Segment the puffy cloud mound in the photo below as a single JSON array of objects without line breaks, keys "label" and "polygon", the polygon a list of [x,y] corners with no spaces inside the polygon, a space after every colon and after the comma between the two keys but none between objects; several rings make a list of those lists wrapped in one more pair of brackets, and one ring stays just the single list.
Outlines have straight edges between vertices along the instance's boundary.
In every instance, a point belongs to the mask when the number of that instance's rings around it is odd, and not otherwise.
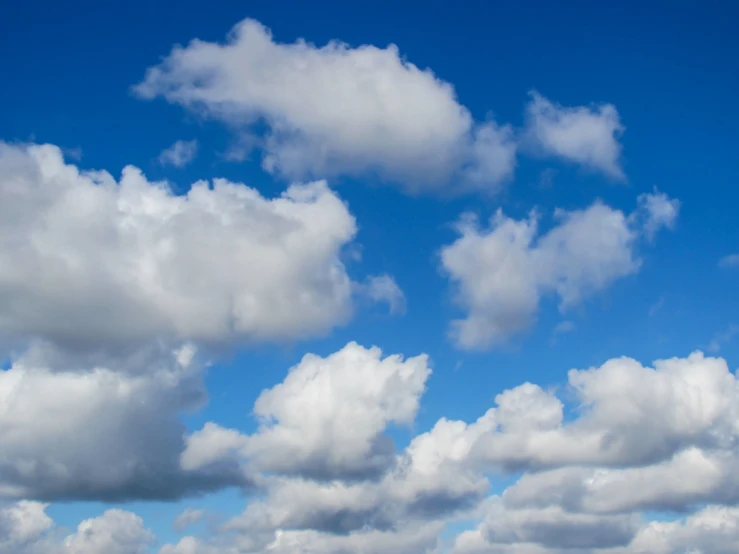
[{"label": "puffy cloud mound", "polygon": [[629,216],[598,201],[586,209],[568,212],[561,210],[554,212],[558,223],[545,234],[538,236],[538,215],[534,210],[527,219],[517,221],[506,216],[499,209],[491,219],[489,227],[483,229],[474,218],[463,218],[458,227],[461,236],[453,243],[441,249],[442,266],[457,287],[457,301],[468,313],[467,317],[453,322],[451,330],[453,337],[462,349],[481,349],[498,345],[528,328],[534,321],[542,295],[555,294],[560,298],[560,310],[564,311],[591,295],[606,288],[615,281],[638,271],[641,263],[635,251],[638,240],[645,235],[651,239],[659,228],[673,226],[680,204],[661,193],[639,196],[639,207]]},{"label": "puffy cloud mound", "polygon": [[407,359],[394,355],[383,358],[381,350],[350,343],[339,351],[325,358],[309,354],[290,370],[284,381],[271,389],[263,391],[254,406],[254,413],[261,423],[257,432],[248,437],[211,423],[189,437],[187,450],[183,453],[182,464],[188,467],[199,467],[235,453],[245,456],[257,467],[270,473],[307,476],[322,479],[362,477],[383,472],[393,461],[395,447],[383,432],[389,423],[411,424],[414,418],[430,372],[425,355]]},{"label": "puffy cloud mound", "polygon": [[159,352],[136,359],[136,366],[112,369],[98,366],[66,371],[55,371],[30,357],[17,359],[8,370],[0,371],[0,494],[5,497],[56,499],[103,499],[173,498],[232,485],[248,486],[249,481],[237,463],[204,469],[180,469],[179,457],[185,448],[185,427],[179,416],[180,412],[200,407],[205,399],[201,366],[190,358],[193,354],[180,350],[172,355]]},{"label": "puffy cloud mound", "polygon": [[294,178],[304,178],[375,173],[388,180],[398,182],[410,192],[442,190],[453,184],[457,188],[493,191],[514,171],[516,144],[510,127],[500,127],[491,121],[476,124],[468,110],[457,101],[452,85],[437,78],[430,70],[422,70],[402,58],[394,44],[384,49],[366,45],[354,48],[334,40],[321,48],[301,40],[291,44],[275,42],[268,28],[249,18],[234,26],[224,44],[193,40],[185,47],[176,46],[160,64],[149,69],[135,91],[143,98],[162,96],[171,102],[225,121],[249,134],[252,123],[264,122],[270,130],[256,141],[263,150],[263,165],[267,170]]},{"label": "puffy cloud mound", "polygon": [[217,179],[211,184],[197,181],[185,196],[174,195],[164,182],[149,182],[136,167],[126,167],[119,182],[105,171],[84,171],[65,163],[58,147],[0,144],[0,336],[41,337],[67,348],[87,350],[161,339],[193,340],[208,343],[290,340],[319,335],[346,320],[351,312],[352,284],[340,259],[341,250],[356,234],[355,220],[341,200],[322,182],[292,186],[279,197],[269,200],[247,186]]}]

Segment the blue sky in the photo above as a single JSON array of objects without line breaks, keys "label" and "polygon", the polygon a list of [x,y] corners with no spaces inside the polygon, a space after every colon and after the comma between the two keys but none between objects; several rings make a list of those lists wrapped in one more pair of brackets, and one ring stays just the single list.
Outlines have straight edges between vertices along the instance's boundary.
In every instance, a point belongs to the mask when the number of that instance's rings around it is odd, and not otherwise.
[{"label": "blue sky", "polygon": [[[739,344],[737,184],[737,8],[727,2],[634,3],[378,2],[366,5],[332,2],[45,2],[28,0],[0,9],[0,200],[5,240],[0,246],[0,345],[9,361],[0,378],[0,452],[0,549],[0,554],[62,552],[194,554],[300,552],[562,552],[568,528],[585,538],[580,552],[732,551],[739,537],[702,535],[695,518],[738,518],[733,474]],[[578,506],[530,506],[510,501],[537,480],[567,472],[582,480],[601,469],[624,490],[649,480],[653,498],[593,492]],[[334,499],[321,524],[296,511],[314,512],[327,481],[360,495],[350,506]],[[416,490],[417,481],[391,481],[405,462],[427,468],[448,489]],[[654,475],[675,470],[678,481],[706,483],[683,493],[663,493]],[[559,517],[550,535],[530,537],[515,526],[542,517]],[[685,473],[681,456],[703,456],[721,477]],[[285,498],[302,495],[287,523],[263,523]],[[173,520],[188,507],[205,510],[197,527],[173,529]],[[653,544],[647,533],[650,519],[676,520],[675,528]],[[413,512],[421,497],[453,506],[431,516]],[[26,537],[12,531],[17,513],[40,522]],[[445,454],[423,461],[410,446],[423,440]],[[173,362],[171,350],[195,350],[193,363]],[[218,525],[240,515],[243,529],[231,534]],[[492,430],[475,420],[497,405]],[[468,423],[442,437],[438,421]],[[389,530],[379,514],[390,514],[403,524]],[[391,456],[378,449],[384,437],[395,441]],[[415,501],[386,492],[408,488]],[[93,517],[88,537],[76,526]],[[602,446],[613,433],[619,452]],[[233,184],[196,185],[221,178]]]}]

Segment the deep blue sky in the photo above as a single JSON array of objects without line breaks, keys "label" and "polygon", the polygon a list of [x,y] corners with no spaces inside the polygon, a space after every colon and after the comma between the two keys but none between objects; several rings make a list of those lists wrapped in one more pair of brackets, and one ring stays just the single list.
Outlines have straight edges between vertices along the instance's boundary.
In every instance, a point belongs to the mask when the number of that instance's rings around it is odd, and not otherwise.
[{"label": "deep blue sky", "polygon": [[[386,272],[394,276],[407,297],[408,311],[404,317],[389,317],[381,306],[361,309],[351,323],[326,338],[283,347],[261,347],[237,353],[211,370],[208,379],[211,405],[189,419],[194,428],[213,418],[225,425],[251,430],[250,407],[262,388],[274,385],[305,352],[329,354],[350,340],[405,354],[430,353],[435,369],[414,431],[427,430],[441,415],[469,420],[483,413],[499,391],[527,380],[544,385],[563,383],[569,368],[595,365],[624,354],[646,363],[660,357],[682,356],[707,346],[715,336],[739,321],[738,270],[718,268],[718,260],[739,250],[739,136],[738,5],[734,2],[521,2],[303,2],[88,1],[60,2],[30,0],[4,3],[0,10],[0,140],[54,143],[82,155],[76,163],[85,168],[104,168],[117,176],[126,164],[138,165],[153,179],[165,178],[184,188],[197,179],[223,176],[259,188],[266,196],[278,193],[285,185],[262,172],[258,163],[233,164],[220,159],[231,133],[217,122],[200,120],[161,100],[142,102],[130,90],[175,44],[186,44],[193,38],[219,42],[236,22],[250,16],[272,29],[276,42],[292,42],[300,36],[320,46],[335,38],[352,45],[394,43],[408,60],[454,85],[459,100],[479,121],[491,112],[497,120],[521,126],[528,91],[533,89],[566,106],[606,102],[615,105],[627,130],[621,139],[627,183],[617,183],[557,162],[521,159],[515,178],[502,195],[490,199],[473,195],[446,201],[431,197],[408,197],[395,188],[345,181],[334,183],[358,220],[362,274]],[[554,299],[546,299],[536,326],[503,350],[477,353],[459,352],[445,337],[448,321],[459,314],[439,267],[438,248],[457,237],[450,225],[466,210],[487,218],[498,207],[519,218],[536,205],[544,212],[543,226],[550,225],[553,208],[580,209],[597,199],[631,212],[637,195],[656,187],[683,202],[677,227],[642,249],[643,269],[590,299],[570,315],[577,329],[552,341],[552,329],[561,319]],[[180,138],[200,141],[200,156],[185,169],[163,168],[155,161],[160,151]],[[96,506],[55,506],[55,518],[69,525],[96,513]],[[720,348],[733,367],[739,362],[739,336]],[[178,513],[180,507],[137,506],[144,517]],[[539,176],[544,169],[553,169],[553,184],[542,187]],[[152,521],[163,539],[169,537],[169,521]],[[400,429],[400,442],[412,435]]]}]

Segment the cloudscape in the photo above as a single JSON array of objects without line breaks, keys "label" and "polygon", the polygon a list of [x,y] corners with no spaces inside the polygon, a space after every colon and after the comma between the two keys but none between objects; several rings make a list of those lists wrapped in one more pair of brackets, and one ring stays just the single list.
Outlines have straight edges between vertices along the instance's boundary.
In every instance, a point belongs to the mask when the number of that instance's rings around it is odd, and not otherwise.
[{"label": "cloudscape", "polygon": [[726,554],[739,552],[739,255],[737,135],[737,10],[729,3],[446,2],[308,3],[286,2],[47,2],[31,0],[0,8],[0,354],[0,554]]}]

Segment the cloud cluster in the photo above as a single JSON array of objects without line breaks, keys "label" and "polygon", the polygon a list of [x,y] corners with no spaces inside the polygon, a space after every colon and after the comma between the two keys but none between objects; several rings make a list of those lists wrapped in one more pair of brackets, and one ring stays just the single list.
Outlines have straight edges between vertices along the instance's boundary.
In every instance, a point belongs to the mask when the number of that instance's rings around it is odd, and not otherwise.
[{"label": "cloud cluster", "polygon": [[544,234],[538,234],[539,214],[533,210],[527,219],[515,220],[507,216],[499,209],[485,228],[472,216],[464,217],[458,225],[459,239],[441,249],[441,265],[457,289],[457,302],[467,313],[466,318],[452,322],[451,334],[461,348],[478,349],[498,345],[532,325],[543,296],[554,295],[558,297],[560,311],[564,312],[589,296],[602,290],[616,280],[637,272],[641,263],[636,250],[640,238],[645,237],[651,240],[660,228],[674,226],[680,204],[660,192],[638,196],[639,207],[629,216],[598,201],[586,209],[573,211],[555,210],[556,224]]},{"label": "cloud cluster", "polygon": [[350,175],[374,172],[390,180],[400,182],[410,190],[436,189],[447,184],[452,178],[464,180],[465,186],[484,190],[493,189],[510,175],[515,165],[516,146],[510,128],[491,122],[476,124],[468,110],[458,103],[452,86],[436,77],[430,70],[422,70],[403,59],[394,44],[384,49],[368,45],[352,48],[335,40],[320,48],[301,40],[291,44],[275,43],[269,30],[255,20],[244,20],[232,29],[225,44],[193,40],[187,47],[177,47],[158,65],[149,69],[135,91],[143,98],[165,97],[169,101],[217,118],[248,132],[251,124],[264,120],[270,131],[259,142],[264,154],[263,168],[293,178],[328,177],[341,174]]},{"label": "cloud cluster", "polygon": [[[397,184],[409,192],[471,191],[495,192],[514,173],[519,146],[622,179],[620,136],[624,129],[615,107],[609,104],[593,107],[563,107],[534,92],[526,110],[526,126],[518,133],[509,125],[498,125],[491,119],[477,123],[467,108],[459,103],[451,84],[403,59],[395,44],[382,49],[371,45],[353,47],[335,40],[320,48],[301,39],[289,44],[276,42],[268,29],[256,21],[247,19],[234,26],[224,44],[193,40],[186,47],[176,46],[159,64],[148,69],[143,81],[133,88],[144,99],[162,97],[189,110],[223,121],[242,135],[239,143],[262,149],[262,166],[269,172],[292,178],[375,175]],[[256,130],[257,124],[265,124],[268,130],[262,137]]]},{"label": "cloud cluster", "polygon": [[[403,313],[404,293],[389,274],[353,281],[341,259],[358,230],[348,206],[322,180],[291,185],[277,198],[223,179],[196,182],[181,196],[129,165],[118,180],[106,171],[87,171],[66,162],[59,147],[0,143],[0,346],[8,361],[0,372],[0,554],[177,554],[385,554],[504,554],[732,553],[739,544],[739,489],[733,477],[739,469],[739,384],[724,360],[697,353],[644,366],[628,357],[568,373],[566,394],[528,382],[497,395],[493,406],[473,422],[443,419],[402,446],[396,443],[398,427],[412,430],[432,368],[427,355],[390,354],[352,342],[330,355],[306,354],[277,385],[263,391],[252,408],[257,427],[249,433],[210,421],[194,432],[187,429],[181,415],[204,406],[207,356],[222,348],[321,336],[349,320],[357,294]],[[565,107],[532,92],[523,129],[476,119],[458,100],[451,84],[403,59],[396,46],[279,44],[261,24],[245,19],[222,44],[197,41],[175,49],[134,88],[142,98],[160,97],[233,126],[241,141],[261,148],[263,169],[290,179],[376,175],[411,192],[496,191],[513,174],[519,149],[549,156],[623,180],[620,135],[625,130],[613,105]],[[486,226],[467,216],[458,225],[460,237],[439,255],[466,316],[452,323],[452,335],[461,348],[484,348],[502,343],[531,326],[544,296],[557,297],[562,313],[640,268],[639,246],[676,225],[681,203],[656,190],[639,196],[630,215],[597,201],[586,209],[555,212],[555,225],[542,234],[538,212],[516,221],[499,210]],[[248,496],[243,512],[199,535],[161,546],[138,514],[113,508],[66,531],[45,513],[52,501],[175,499],[232,486]],[[197,142],[178,141],[159,155],[159,163],[182,168],[196,156]],[[184,534],[207,513],[190,508],[175,519],[172,528]],[[648,521],[653,510],[693,514],[673,521]],[[513,481],[505,490],[490,494],[498,477]]]},{"label": "cloud cluster", "polygon": [[[425,357],[388,356],[352,343],[329,357],[308,356],[291,370],[283,382],[262,394],[254,411],[268,421],[251,436],[232,431],[218,437],[213,423],[203,431],[232,447],[201,466],[220,472],[224,459],[260,469],[260,493],[250,498],[244,511],[207,535],[184,537],[177,544],[162,545],[159,554],[217,554],[293,552],[336,554],[368,552],[483,554],[612,554],[700,552],[706,554],[732,553],[739,543],[739,491],[734,476],[739,468],[736,446],[739,435],[739,382],[724,360],[695,353],[687,357],[658,360],[649,368],[630,358],[615,358],[596,368],[568,371],[568,390],[559,395],[529,382],[500,393],[486,413],[472,423],[442,419],[397,452],[390,442],[381,463],[368,472],[363,460],[372,460],[373,438],[383,435],[393,422],[408,423],[418,410],[418,401],[430,372]],[[46,504],[21,501],[0,508],[0,530],[7,529],[0,552],[96,554],[100,552],[142,553],[154,540],[139,517],[116,509],[82,523],[76,532],[64,537],[45,513]],[[503,492],[487,497],[492,479],[509,474],[516,478]],[[179,518],[181,530],[204,515],[195,511]],[[679,516],[668,520],[649,520],[648,513],[671,512]],[[468,526],[447,541],[449,524]],[[293,418],[292,411],[307,415],[305,422]],[[345,434],[351,426],[357,437]]]}]

